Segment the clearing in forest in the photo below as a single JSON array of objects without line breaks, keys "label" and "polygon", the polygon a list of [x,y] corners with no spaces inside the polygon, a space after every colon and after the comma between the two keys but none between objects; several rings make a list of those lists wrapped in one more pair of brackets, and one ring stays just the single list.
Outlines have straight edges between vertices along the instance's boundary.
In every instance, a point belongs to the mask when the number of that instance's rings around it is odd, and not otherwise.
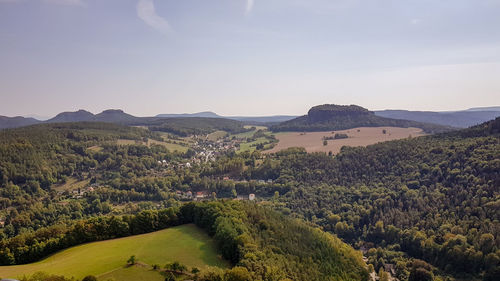
[{"label": "clearing in forest", "polygon": [[[416,137],[426,135],[421,128],[381,127],[359,127],[346,130],[331,131],[323,132],[286,132],[274,134],[279,141],[273,149],[266,151],[266,153],[272,153],[292,147],[304,147],[307,152],[323,152],[327,153],[331,151],[334,154],[339,153],[342,146],[365,146],[381,142],[406,138],[410,137]],[[334,137],[336,134],[346,134],[349,138],[327,140],[327,145],[324,145],[324,137]]]},{"label": "clearing in forest", "polygon": [[[100,281],[110,278],[123,281],[136,280],[132,277],[147,272],[148,280],[164,280],[160,273],[152,270],[152,265],[157,264],[163,268],[165,264],[177,261],[191,269],[193,266],[202,269],[211,266],[225,268],[229,267],[229,263],[224,260],[217,254],[215,245],[212,239],[201,229],[192,224],[188,224],[151,233],[115,239],[85,244],[66,249],[38,262],[25,265],[0,266],[0,278],[20,278],[24,275],[30,275],[39,271],[81,279],[87,275],[96,275]],[[138,266],[127,267],[126,262],[133,254],[139,262]],[[131,279],[123,277],[132,275]]]}]

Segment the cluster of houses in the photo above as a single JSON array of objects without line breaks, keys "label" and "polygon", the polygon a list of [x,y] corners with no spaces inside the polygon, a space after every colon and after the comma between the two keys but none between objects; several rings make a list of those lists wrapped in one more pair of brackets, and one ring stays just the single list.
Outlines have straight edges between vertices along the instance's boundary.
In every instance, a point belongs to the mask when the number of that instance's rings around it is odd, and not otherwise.
[{"label": "cluster of houses", "polygon": [[231,150],[237,151],[237,146],[238,140],[232,140],[227,137],[215,141],[211,141],[207,139],[199,139],[194,144],[192,148],[196,151],[196,155],[193,158],[194,163],[215,161],[216,157],[221,154]]},{"label": "cluster of houses", "polygon": [[235,139],[231,139],[228,137],[214,141],[208,139],[207,136],[196,136],[196,135],[192,137],[197,140],[189,147],[195,151],[195,155],[187,162],[177,163],[172,163],[166,160],[162,160],[158,161],[158,164],[165,167],[184,168],[191,168],[195,164],[205,163],[208,162],[212,162],[216,160],[217,156],[221,155],[229,151],[236,151],[241,140]]}]

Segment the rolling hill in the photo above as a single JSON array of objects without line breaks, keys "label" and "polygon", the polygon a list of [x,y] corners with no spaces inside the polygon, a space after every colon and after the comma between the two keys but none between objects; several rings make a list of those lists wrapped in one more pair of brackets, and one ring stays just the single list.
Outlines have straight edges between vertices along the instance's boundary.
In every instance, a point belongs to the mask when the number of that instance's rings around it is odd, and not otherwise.
[{"label": "rolling hill", "polygon": [[[307,118],[290,115],[248,116],[223,116],[213,112],[209,111],[195,113],[173,114],[159,114],[153,117],[137,117],[126,113],[118,109],[114,109],[106,110],[98,114],[94,114],[88,111],[82,109],[74,112],[63,112],[58,114],[54,117],[45,121],[40,121],[35,118],[31,118],[19,116],[13,117],[0,116],[0,129],[23,127],[35,124],[44,123],[51,123],[74,122],[94,121],[115,123],[127,125],[157,125],[163,121],[166,122],[175,118],[201,118],[224,119],[232,120],[254,125],[264,124],[271,125],[276,125],[275,128],[295,126],[302,126],[307,122]],[[413,126],[417,125],[421,127],[426,126],[429,130],[433,131],[437,128],[431,128],[430,124],[460,128],[464,128],[482,123],[500,116],[500,107],[483,107],[479,108],[471,108],[466,110],[450,112],[417,111],[399,110],[387,110],[373,111],[374,115],[380,117],[425,123],[425,125],[416,123],[406,123],[399,121],[400,124]],[[366,124],[378,124],[382,123],[387,126],[388,121],[376,120],[371,117],[363,122]],[[289,123],[278,125],[277,123],[290,121]]]},{"label": "rolling hill", "polygon": [[405,120],[387,118],[378,116],[372,112],[362,107],[354,105],[345,106],[341,105],[326,104],[313,107],[309,110],[308,114],[279,124],[271,127],[271,130],[276,132],[283,131],[318,131],[341,130],[359,127],[380,127],[384,126],[399,127],[415,127],[423,129],[426,133],[434,133],[447,131],[453,128],[438,125],[418,122]]},{"label": "rolling hill", "polygon": [[41,123],[42,121],[37,120],[33,118],[27,118],[20,116],[12,117],[0,116],[0,129],[14,128],[32,125],[35,124]]},{"label": "rolling hill", "polygon": [[58,114],[53,118],[50,119],[45,122],[49,123],[54,123],[73,122],[92,121],[95,119],[95,115],[90,112],[83,110],[79,110],[75,112],[63,112]]},{"label": "rolling hill", "polygon": [[115,109],[110,109],[94,115],[93,113],[83,110],[79,110],[75,112],[63,112],[46,121],[40,121],[32,118],[16,117],[4,117],[0,116],[0,129],[15,128],[38,124],[61,123],[96,122],[110,123],[131,126],[142,126],[147,127],[152,130],[167,132],[184,136],[195,134],[207,134],[219,130],[235,133],[240,133],[245,131],[244,124],[240,121],[223,118],[195,117],[137,117],[124,112],[123,110]]},{"label": "rolling hill", "polygon": [[[2,241],[2,251],[0,251],[0,263],[14,265],[0,267],[0,276],[18,276],[42,270],[51,273],[80,277],[90,274],[108,278],[115,272],[122,276],[128,258],[134,254],[140,262],[139,266],[151,269],[152,265],[169,263],[176,261],[191,268],[196,267],[202,271],[202,275],[209,274],[218,278],[196,280],[285,280],[289,278],[293,280],[327,281],[340,280],[368,280],[368,273],[360,252],[356,251],[336,237],[312,227],[305,222],[287,217],[259,204],[228,200],[220,201],[187,203],[178,208],[143,211],[133,216],[113,217],[101,217],[75,222],[70,226],[53,226]],[[230,265],[215,254],[216,251],[235,268],[222,272],[221,270],[213,272],[207,265],[226,268]],[[226,279],[234,270],[248,276],[243,279]],[[50,255],[59,249],[77,244],[81,245]],[[37,262],[21,265],[25,261],[37,260]],[[200,232],[194,225],[204,229],[207,233]],[[206,234],[213,238],[214,245]],[[119,280],[134,280],[127,278]],[[130,235],[148,233],[135,236]]]},{"label": "rolling hill", "polygon": [[462,111],[448,112],[415,111],[399,110],[391,110],[375,111],[375,115],[382,117],[388,118],[401,119],[420,122],[430,123],[460,128],[464,128],[472,126],[494,119],[500,115],[500,110],[496,107],[491,107],[489,108],[475,108]]},{"label": "rolling hill", "polygon": [[225,118],[213,112],[209,111],[205,111],[205,112],[192,113],[172,114],[160,114],[156,115],[156,117],[165,118],[180,118],[195,117],[214,118]]},{"label": "rolling hill", "polygon": [[160,114],[155,117],[178,118],[196,117],[215,118],[223,118],[228,119],[250,123],[275,123],[287,121],[297,117],[298,116],[286,115],[259,116],[222,116],[210,111],[195,113],[175,114]]},{"label": "rolling hill", "polygon": [[195,135],[208,134],[220,130],[232,133],[241,133],[247,131],[244,127],[243,123],[238,121],[222,118],[187,117],[180,117],[178,118],[153,118],[136,123],[136,125],[142,125],[146,126],[153,131],[158,131],[167,132],[182,136]]},{"label": "rolling hill", "polygon": [[[42,260],[31,264],[10,266],[0,266],[0,276],[4,277],[17,278],[40,271],[69,277],[82,278],[87,275],[103,276],[107,278],[114,277],[126,269],[126,261],[131,255],[135,255],[138,260],[150,270],[152,265],[157,264],[163,265],[169,262],[177,261],[189,267],[195,267],[202,269],[208,266],[214,266],[227,269],[229,263],[218,257],[215,244],[205,232],[191,224],[187,224],[150,233],[90,243],[77,246],[61,251]],[[163,280],[160,274],[156,273],[158,280]],[[133,278],[119,279],[120,280],[134,280]],[[135,271],[142,269],[138,267]]]}]

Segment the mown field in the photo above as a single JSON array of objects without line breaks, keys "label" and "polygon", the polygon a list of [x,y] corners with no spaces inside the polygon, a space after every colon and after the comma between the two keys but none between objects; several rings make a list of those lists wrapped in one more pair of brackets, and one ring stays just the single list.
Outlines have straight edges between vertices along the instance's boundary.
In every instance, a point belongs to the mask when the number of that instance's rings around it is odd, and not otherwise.
[{"label": "mown field", "polygon": [[216,141],[223,138],[228,135],[228,133],[224,131],[218,130],[220,131],[216,131],[207,135],[207,139],[211,141]]},{"label": "mown field", "polygon": [[[366,146],[380,142],[408,138],[409,136],[416,137],[424,135],[422,129],[416,128],[382,127],[361,127],[345,130],[321,132],[308,132],[304,133],[296,132],[286,132],[274,134],[279,141],[277,145],[272,149],[265,152],[269,153],[278,152],[278,151],[292,147],[303,147],[309,152],[323,152],[327,153],[331,151],[334,154],[338,153],[342,146]],[[335,135],[335,133],[343,134],[347,134],[349,138],[345,139],[328,140],[328,145],[323,145],[323,137],[330,137]],[[383,132],[385,129],[385,135]]]},{"label": "mown field", "polygon": [[[169,262],[177,261],[185,265],[190,269],[194,267],[201,269],[211,266],[226,268],[230,265],[217,255],[215,244],[203,230],[193,225],[184,225],[151,233],[110,240],[84,244],[64,250],[38,262],[26,265],[0,266],[0,278],[19,278],[25,275],[29,275],[39,271],[82,279],[87,275],[96,275],[100,281],[111,278],[122,281],[135,280],[137,276],[143,276],[141,280],[164,280],[161,274],[152,270],[152,265],[157,264],[162,267]],[[126,261],[134,254],[139,262],[139,266],[127,267]]]},{"label": "mown field", "polygon": [[154,140],[152,139],[148,139],[147,142],[132,140],[122,139],[117,140],[117,145],[138,145],[136,144],[142,145],[146,145],[150,148],[153,144],[156,145],[161,145],[165,147],[171,151],[178,151],[183,153],[187,151],[189,147],[183,145],[166,142]]}]

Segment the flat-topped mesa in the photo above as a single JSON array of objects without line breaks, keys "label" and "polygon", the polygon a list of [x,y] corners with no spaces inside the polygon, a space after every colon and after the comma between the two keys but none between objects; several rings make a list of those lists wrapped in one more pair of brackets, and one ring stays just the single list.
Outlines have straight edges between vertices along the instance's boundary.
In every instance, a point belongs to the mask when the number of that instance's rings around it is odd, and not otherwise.
[{"label": "flat-topped mesa", "polygon": [[413,127],[421,128],[427,133],[434,133],[448,131],[452,128],[439,125],[422,123],[413,121],[387,118],[381,117],[363,107],[355,105],[345,105],[325,104],[317,106],[311,108],[306,115],[271,126],[270,129],[275,132],[282,131],[300,131],[305,132],[342,130],[360,127],[400,127],[404,128]]},{"label": "flat-topped mesa", "polygon": [[350,117],[348,116],[354,117],[372,115],[375,113],[369,111],[369,110],[359,106],[355,105],[344,105],[326,104],[323,105],[315,106],[311,108],[308,112],[308,116],[311,122],[323,121],[331,118],[338,117]]}]

